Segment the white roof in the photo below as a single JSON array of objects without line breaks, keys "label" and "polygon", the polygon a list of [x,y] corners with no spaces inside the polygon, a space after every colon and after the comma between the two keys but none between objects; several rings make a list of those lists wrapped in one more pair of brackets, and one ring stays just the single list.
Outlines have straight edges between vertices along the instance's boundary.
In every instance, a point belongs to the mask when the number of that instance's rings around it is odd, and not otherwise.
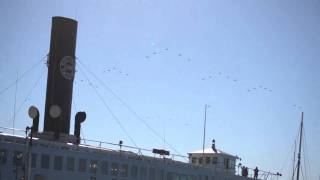
[{"label": "white roof", "polygon": [[[234,157],[238,157],[237,156],[224,152],[218,149],[217,148],[215,153],[215,150],[214,152],[212,148],[207,148],[205,149],[204,150],[204,154],[218,154],[230,156]],[[194,151],[192,152],[187,153],[189,154],[202,154],[203,152],[202,148],[201,150]]]}]

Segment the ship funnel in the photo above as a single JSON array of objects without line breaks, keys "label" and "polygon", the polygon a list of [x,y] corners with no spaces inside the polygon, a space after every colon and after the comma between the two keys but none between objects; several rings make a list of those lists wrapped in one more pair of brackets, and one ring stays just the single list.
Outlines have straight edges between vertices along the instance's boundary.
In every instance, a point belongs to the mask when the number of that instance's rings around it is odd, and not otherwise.
[{"label": "ship funnel", "polygon": [[33,123],[31,128],[31,132],[32,134],[37,133],[38,133],[39,119],[39,111],[35,106],[31,106],[28,111],[28,113],[29,117],[33,119]]},{"label": "ship funnel", "polygon": [[76,144],[80,144],[80,139],[81,123],[83,123],[85,121],[86,117],[86,113],[84,112],[78,112],[75,117],[75,124],[74,131],[74,135],[76,138]]},{"label": "ship funnel", "polygon": [[69,135],[70,125],[70,121],[72,98],[73,84],[75,73],[75,55],[76,47],[77,25],[77,21],[68,18],[62,17],[53,17],[52,20],[51,36],[50,47],[50,51],[48,55],[48,73],[45,108],[44,123],[44,132],[51,132],[55,133],[56,137],[59,137],[59,134],[62,133]]}]

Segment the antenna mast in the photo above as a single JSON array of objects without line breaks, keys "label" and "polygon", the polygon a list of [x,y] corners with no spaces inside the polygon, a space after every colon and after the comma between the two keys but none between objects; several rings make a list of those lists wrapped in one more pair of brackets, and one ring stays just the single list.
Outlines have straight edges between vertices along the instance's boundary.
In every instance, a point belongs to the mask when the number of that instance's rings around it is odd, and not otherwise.
[{"label": "antenna mast", "polygon": [[299,149],[298,155],[297,170],[297,176],[296,180],[299,180],[300,166],[301,152],[302,135],[303,125],[303,111],[302,114],[301,121],[300,130],[300,134]]},{"label": "antenna mast", "polygon": [[202,163],[203,167],[205,163],[204,160],[205,162],[204,154],[205,144],[206,130],[206,113],[208,105],[206,103],[205,106],[205,110],[204,123],[203,138],[203,146],[202,159]]}]

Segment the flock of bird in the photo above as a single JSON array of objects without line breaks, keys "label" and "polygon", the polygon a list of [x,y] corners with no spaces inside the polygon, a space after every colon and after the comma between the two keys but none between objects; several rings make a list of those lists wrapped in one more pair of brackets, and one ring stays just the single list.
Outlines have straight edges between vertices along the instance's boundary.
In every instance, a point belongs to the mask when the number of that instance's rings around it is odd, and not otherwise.
[{"label": "flock of bird", "polygon": [[[241,82],[242,81],[237,78],[233,77],[230,75],[222,71],[218,71],[220,72],[214,72],[208,75],[200,77],[199,81],[206,81],[216,79],[218,78],[223,79],[230,82],[240,84]],[[101,71],[101,73],[118,75],[124,77],[128,77],[129,73],[125,71],[121,68],[117,66],[112,66],[108,67],[104,66]],[[275,92],[270,88],[264,85],[260,84],[261,85],[258,85],[246,88],[244,90],[249,93],[258,92],[270,93]],[[169,52],[169,48],[161,48],[161,50],[153,51],[152,52],[147,54],[141,57],[147,60],[150,60],[155,57],[161,54],[168,54]],[[170,52],[170,54],[172,54],[181,60],[185,62],[191,62],[192,58],[180,52]],[[294,104],[289,107],[300,110],[304,107],[298,104]],[[83,83],[85,82],[84,78],[80,78],[80,79],[75,81],[76,84],[80,82]],[[10,88],[4,88],[4,92],[5,91]],[[99,87],[97,86],[95,85],[95,87]]]},{"label": "flock of bird", "polygon": [[[206,81],[215,79],[219,78],[236,84],[237,83],[241,83],[241,80],[230,75],[222,71],[218,71],[220,72],[214,72],[208,75],[204,76],[203,76],[198,80],[202,81]],[[247,93],[260,92],[266,93],[270,93],[275,92],[271,88],[261,84],[259,85],[252,86],[244,89]],[[112,66],[114,67],[105,67],[100,71],[105,74],[110,73],[115,73],[126,77],[130,74],[124,71],[120,68],[116,66]],[[162,50],[153,51],[143,56],[143,58],[149,61],[156,57],[157,56],[170,53],[169,52],[169,48],[159,48]],[[192,58],[183,54],[184,53],[178,52],[170,52],[177,58],[181,59],[186,62],[191,62]],[[297,109],[302,109],[302,107],[303,106],[294,104],[290,107]],[[83,78],[82,80],[81,78],[81,82],[84,82]]]}]

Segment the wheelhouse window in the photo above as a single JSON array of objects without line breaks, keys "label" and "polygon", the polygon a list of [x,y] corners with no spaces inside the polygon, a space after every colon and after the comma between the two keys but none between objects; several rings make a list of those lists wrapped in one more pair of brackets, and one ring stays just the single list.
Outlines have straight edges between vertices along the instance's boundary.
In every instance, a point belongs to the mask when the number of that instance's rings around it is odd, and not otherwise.
[{"label": "wheelhouse window", "polygon": [[96,160],[91,160],[89,165],[89,169],[90,173],[95,173],[93,174],[97,173],[98,163]]},{"label": "wheelhouse window", "polygon": [[15,151],[13,155],[13,165],[16,166],[22,166],[23,164],[23,153],[19,151]]},{"label": "wheelhouse window", "polygon": [[104,161],[102,161],[101,166],[101,174],[106,175],[108,174],[109,167],[108,162]]},{"label": "wheelhouse window", "polygon": [[202,157],[197,160],[199,160],[199,164],[202,164],[203,162],[203,158]]},{"label": "wheelhouse window", "polygon": [[74,171],[75,163],[75,159],[72,157],[67,157],[67,170],[70,171]]},{"label": "wheelhouse window", "polygon": [[87,163],[86,159],[79,159],[79,169],[77,169],[81,172],[85,172],[86,170],[86,163]]},{"label": "wheelhouse window", "polygon": [[128,165],[126,164],[122,164],[120,170],[120,176],[123,177],[127,177],[128,175]]},{"label": "wheelhouse window", "polygon": [[7,160],[7,150],[3,149],[0,149],[0,164],[6,164]]},{"label": "wheelhouse window", "polygon": [[47,154],[42,154],[41,157],[41,168],[44,169],[49,169],[50,156]]},{"label": "wheelhouse window", "polygon": [[54,159],[54,169],[57,170],[62,170],[63,161],[63,157],[61,156],[55,156]]},{"label": "wheelhouse window", "polygon": [[37,154],[33,153],[32,152],[31,159],[31,166],[32,168],[36,168],[37,158]]},{"label": "wheelhouse window", "polygon": [[131,169],[131,177],[133,178],[137,178],[138,174],[138,170],[137,166],[132,166]]},{"label": "wheelhouse window", "polygon": [[197,158],[196,157],[192,157],[192,163],[195,164],[197,163]]},{"label": "wheelhouse window", "polygon": [[118,163],[112,163],[111,166],[111,175],[114,176],[118,176],[119,168],[119,167]]}]

